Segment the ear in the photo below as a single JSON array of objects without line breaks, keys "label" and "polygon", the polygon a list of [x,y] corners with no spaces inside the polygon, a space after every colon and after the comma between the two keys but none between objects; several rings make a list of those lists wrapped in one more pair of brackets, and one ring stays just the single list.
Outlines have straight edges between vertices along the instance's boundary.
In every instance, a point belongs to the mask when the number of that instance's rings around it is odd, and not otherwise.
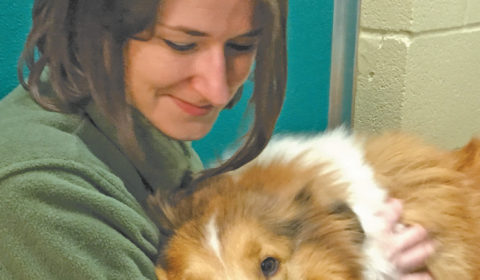
[{"label": "ear", "polygon": [[160,267],[157,266],[155,269],[155,273],[158,280],[168,280],[167,275],[164,269]]},{"label": "ear", "polygon": [[457,163],[457,170],[464,172],[473,172],[479,175],[480,171],[480,138],[473,138],[467,145],[460,149],[453,152],[453,154]]},{"label": "ear", "polygon": [[328,195],[328,192],[319,191],[320,188],[326,188],[330,187],[329,185],[307,184],[295,196],[294,201],[303,211],[299,212],[300,216],[298,218],[300,227],[303,228],[303,232],[316,234],[322,232],[321,228],[328,228],[330,224],[335,226],[336,230],[341,230],[344,234],[342,238],[346,238],[354,244],[361,245],[365,239],[365,234],[360,222],[356,214],[342,198],[336,198]]},{"label": "ear", "polygon": [[176,199],[176,194],[158,191],[153,195],[149,196],[147,199],[147,213],[154,222],[155,222],[163,236],[169,238],[173,233],[177,229],[187,220],[193,215],[191,205],[192,201],[191,197],[184,197],[180,200]]},{"label": "ear", "polygon": [[358,234],[354,234],[354,242],[357,244],[363,244],[365,237],[365,233],[357,216],[354,212],[348,205],[346,202],[340,201],[336,201],[330,206],[329,211],[329,215],[335,215],[338,219],[348,221],[348,226],[347,230]]}]

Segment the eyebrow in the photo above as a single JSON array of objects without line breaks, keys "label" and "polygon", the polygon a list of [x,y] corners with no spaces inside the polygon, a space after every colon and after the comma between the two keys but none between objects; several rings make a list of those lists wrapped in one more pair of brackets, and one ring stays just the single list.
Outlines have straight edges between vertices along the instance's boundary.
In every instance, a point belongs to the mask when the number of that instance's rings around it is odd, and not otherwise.
[{"label": "eyebrow", "polygon": [[[170,26],[159,23],[159,25],[171,30],[184,32],[185,33],[191,36],[200,37],[205,37],[209,36],[209,34],[201,31],[191,29],[186,27],[180,26]],[[243,37],[256,37],[262,34],[262,28],[258,28],[237,36],[236,37],[236,38]]]}]

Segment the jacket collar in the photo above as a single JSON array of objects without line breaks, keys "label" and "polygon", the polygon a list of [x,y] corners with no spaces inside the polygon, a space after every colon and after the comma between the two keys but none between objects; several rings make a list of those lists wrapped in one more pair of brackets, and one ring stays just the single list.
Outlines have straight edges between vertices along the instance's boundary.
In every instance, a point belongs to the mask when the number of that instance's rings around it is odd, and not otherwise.
[{"label": "jacket collar", "polygon": [[[203,166],[198,156],[191,146],[191,142],[187,141],[181,141],[170,138],[157,129],[137,110],[132,108],[132,114],[134,134],[137,138],[139,148],[144,156],[144,161],[134,156],[128,156],[126,149],[122,146],[118,140],[118,135],[114,125],[106,119],[92,101],[86,107],[85,111],[88,117],[93,123],[118,149],[127,159],[131,164],[138,174],[146,189],[167,191],[175,188],[181,186],[186,176],[193,172],[197,172],[201,170]],[[118,174],[124,181],[130,178],[122,178],[122,174]],[[137,197],[137,199],[143,200],[147,197]]]}]

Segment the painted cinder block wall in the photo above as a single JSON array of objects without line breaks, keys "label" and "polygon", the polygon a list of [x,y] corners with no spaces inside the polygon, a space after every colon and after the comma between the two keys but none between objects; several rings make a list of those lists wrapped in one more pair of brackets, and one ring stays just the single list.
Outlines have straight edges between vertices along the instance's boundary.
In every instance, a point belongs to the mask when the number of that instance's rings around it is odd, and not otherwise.
[{"label": "painted cinder block wall", "polygon": [[356,83],[353,123],[355,130],[375,133],[386,130],[399,129],[419,134],[429,141],[446,148],[453,148],[465,144],[472,135],[480,135],[480,0],[362,0],[357,58]]}]

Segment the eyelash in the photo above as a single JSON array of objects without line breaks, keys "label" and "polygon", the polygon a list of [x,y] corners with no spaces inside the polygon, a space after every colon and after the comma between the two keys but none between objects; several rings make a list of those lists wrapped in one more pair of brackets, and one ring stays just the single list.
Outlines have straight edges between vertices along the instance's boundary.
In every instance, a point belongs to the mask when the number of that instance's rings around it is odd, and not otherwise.
[{"label": "eyelash", "polygon": [[256,46],[256,44],[250,44],[246,45],[238,44],[228,43],[227,46],[238,52],[249,52],[254,50]]},{"label": "eyelash", "polygon": [[[194,50],[197,45],[196,43],[184,44],[180,44],[173,42],[169,40],[163,39],[163,40],[168,46],[174,50],[181,52],[186,52]],[[255,50],[256,44],[242,45],[241,44],[227,43],[227,46],[237,52],[247,52]]]},{"label": "eyelash", "polygon": [[175,43],[171,41],[164,39],[162,40],[171,48],[177,51],[181,52],[185,52],[193,50],[196,46],[196,44],[195,43],[185,44],[181,44]]}]

